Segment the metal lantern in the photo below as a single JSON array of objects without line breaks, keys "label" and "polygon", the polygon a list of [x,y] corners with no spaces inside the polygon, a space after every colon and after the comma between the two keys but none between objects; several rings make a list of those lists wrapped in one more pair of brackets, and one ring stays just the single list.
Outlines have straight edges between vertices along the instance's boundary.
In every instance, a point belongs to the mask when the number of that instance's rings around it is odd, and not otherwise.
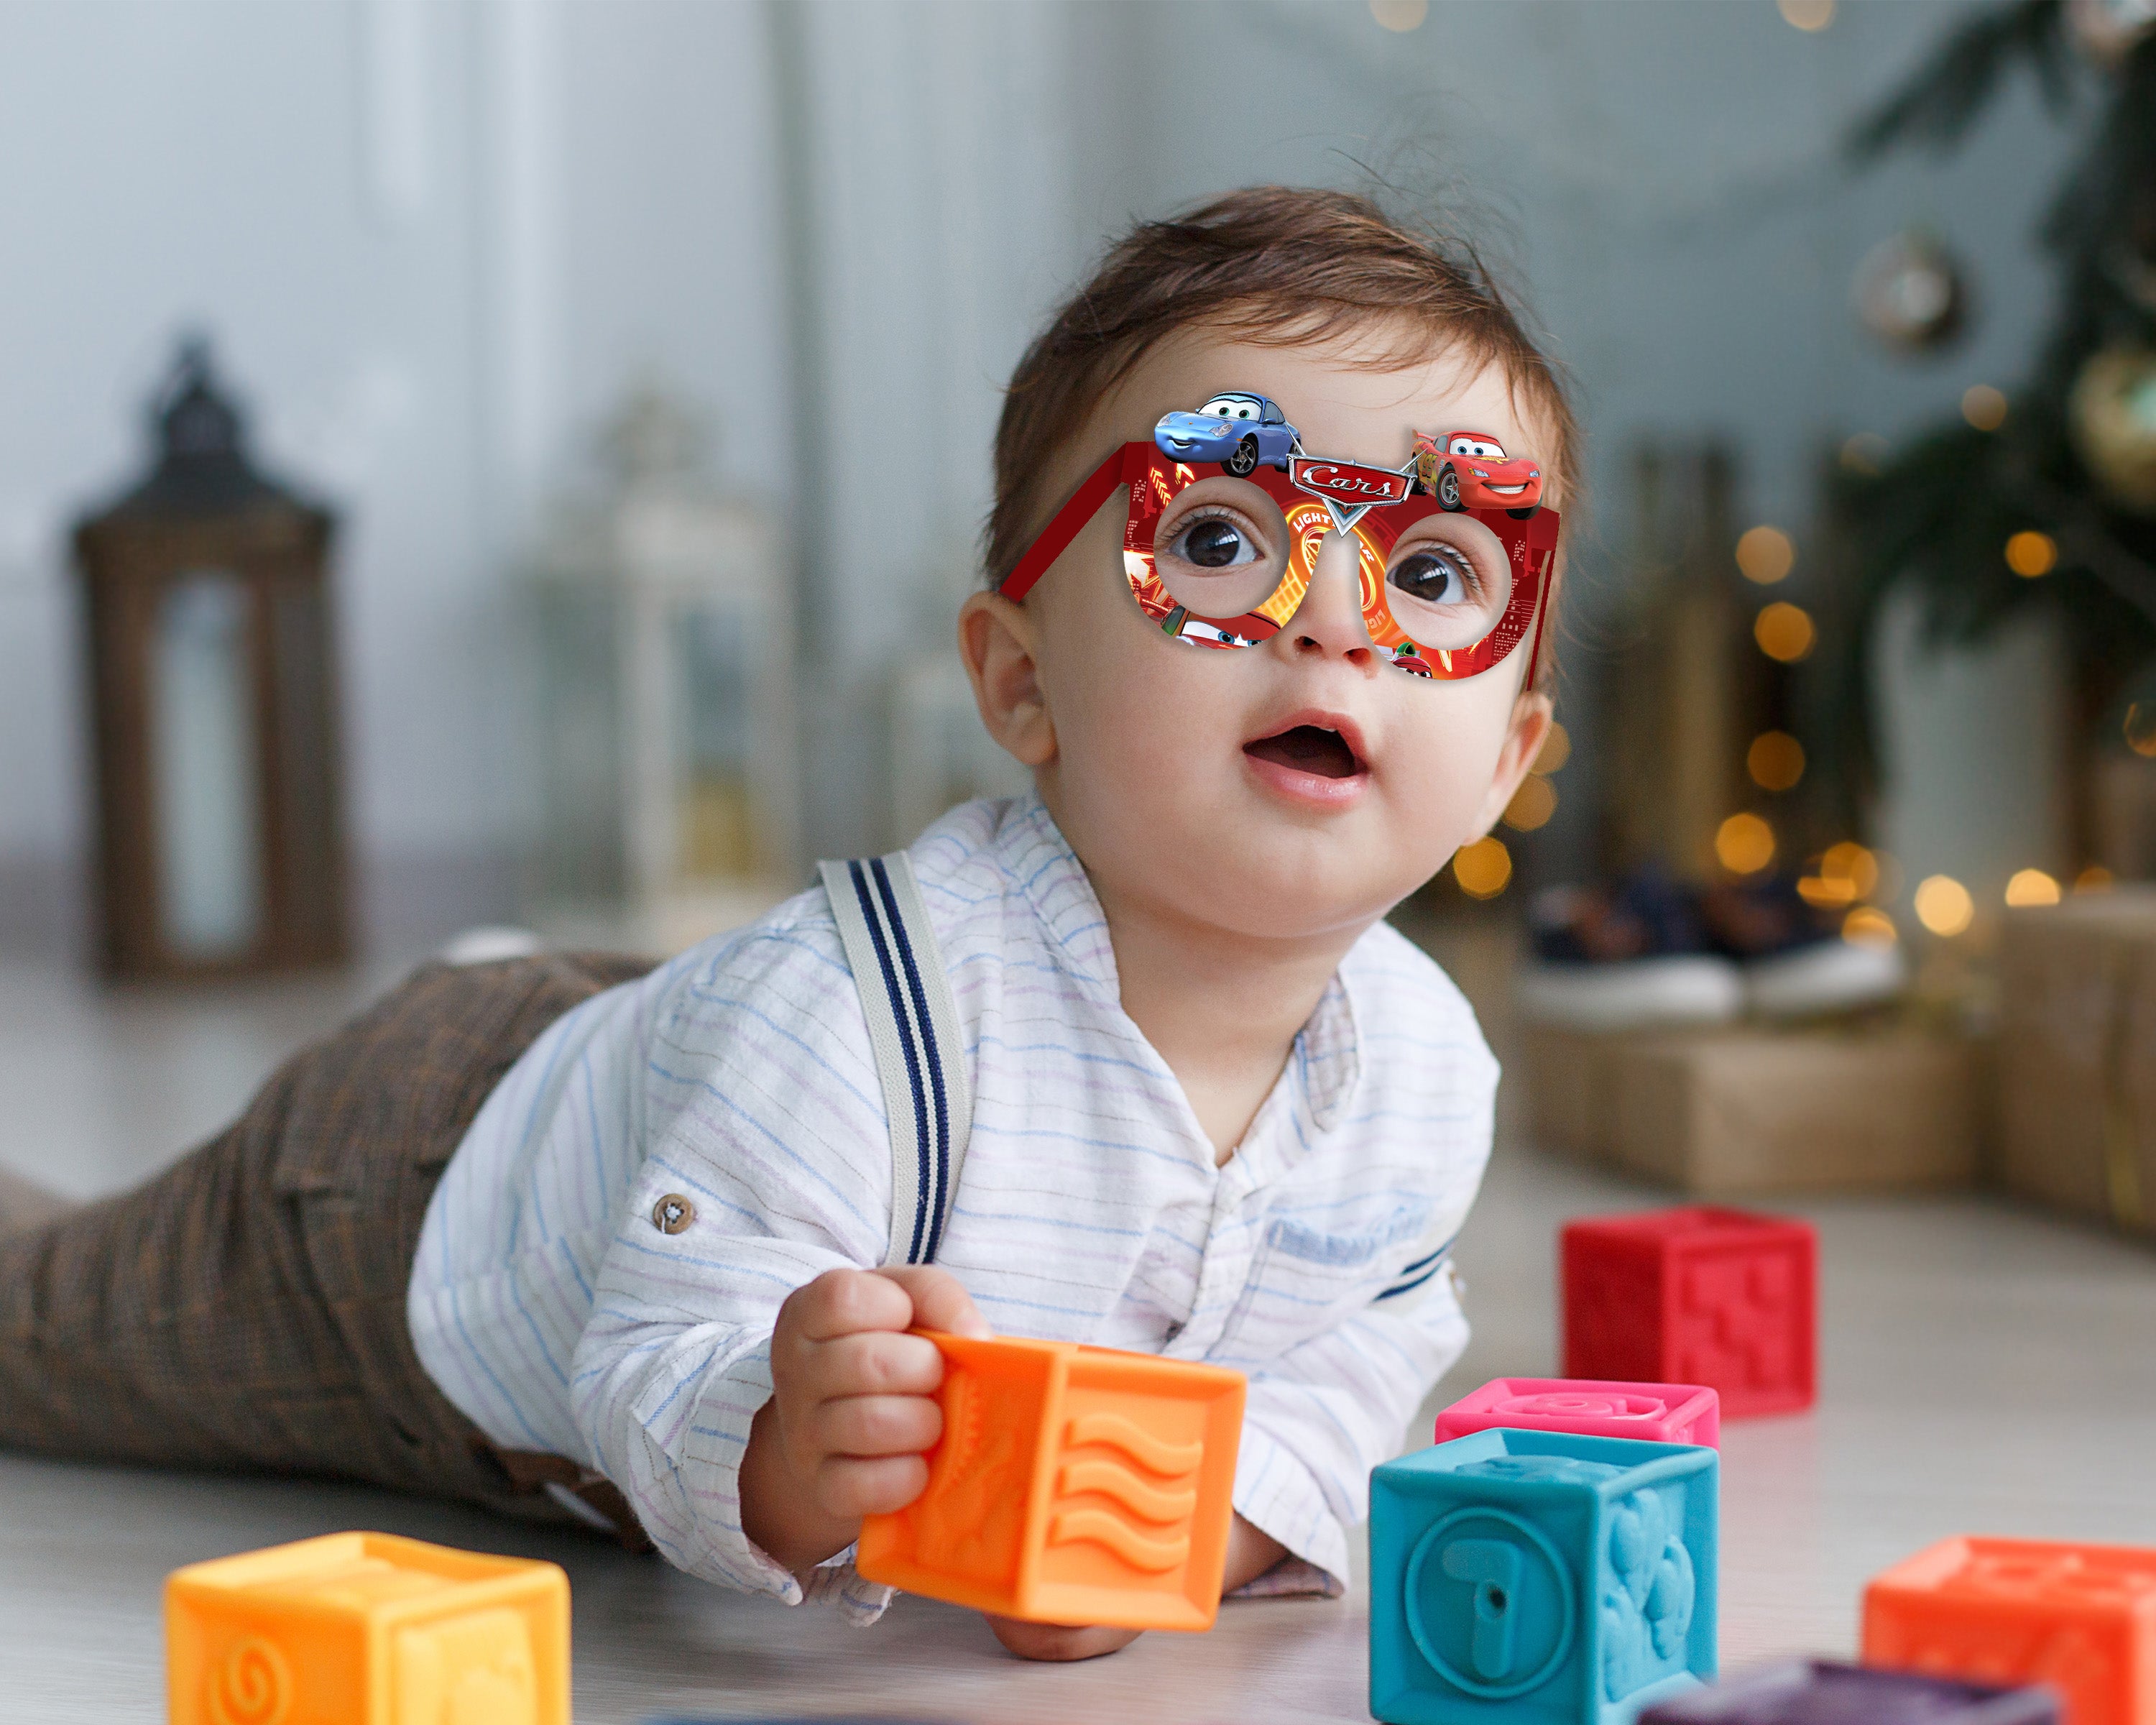
[{"label": "metal lantern", "polygon": [[97,789],[97,887],[103,968],[116,978],[207,976],[287,969],[340,962],[347,955],[346,907],[327,562],[335,518],[254,472],[244,454],[241,417],[218,391],[205,344],[187,342],[151,412],[158,454],[153,472],[110,506],[78,523],[74,542],[85,593]]},{"label": "metal lantern", "polygon": [[748,920],[798,887],[799,803],[795,742],[793,639],[788,552],[775,521],[755,505],[718,493],[704,475],[702,440],[694,420],[663,395],[647,390],[633,396],[602,439],[609,473],[604,490],[557,509],[537,557],[543,712],[542,919],[556,932],[671,951]]}]

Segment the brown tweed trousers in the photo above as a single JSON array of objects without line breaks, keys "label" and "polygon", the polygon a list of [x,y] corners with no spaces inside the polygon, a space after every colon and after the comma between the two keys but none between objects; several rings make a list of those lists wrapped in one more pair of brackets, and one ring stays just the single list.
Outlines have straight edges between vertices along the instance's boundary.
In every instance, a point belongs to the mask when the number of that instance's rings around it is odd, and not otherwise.
[{"label": "brown tweed trousers", "polygon": [[436,1388],[417,1359],[405,1323],[407,1284],[428,1199],[480,1106],[519,1055],[557,1017],[597,993],[645,973],[649,962],[613,957],[549,955],[465,968],[426,965],[357,1019],[280,1067],[234,1124],[136,1191],[88,1206],[31,1231],[0,1237],[0,1446],[157,1466],[254,1470],[350,1479],[557,1520],[568,1515],[542,1487],[563,1485],[603,1508],[632,1543],[634,1527],[608,1488],[558,1459],[511,1455],[495,1449]]}]

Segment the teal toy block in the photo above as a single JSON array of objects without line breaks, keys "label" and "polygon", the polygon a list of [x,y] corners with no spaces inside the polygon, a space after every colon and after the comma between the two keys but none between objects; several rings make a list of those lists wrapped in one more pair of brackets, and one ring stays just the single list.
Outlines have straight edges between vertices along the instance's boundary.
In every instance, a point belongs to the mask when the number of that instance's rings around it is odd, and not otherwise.
[{"label": "teal toy block", "polygon": [[1386,1725],[1628,1725],[1639,1711],[1716,1676],[1718,1455],[1709,1447],[1502,1428],[1478,1432],[1382,1465],[1373,1472],[1370,1535],[1370,1712]]}]

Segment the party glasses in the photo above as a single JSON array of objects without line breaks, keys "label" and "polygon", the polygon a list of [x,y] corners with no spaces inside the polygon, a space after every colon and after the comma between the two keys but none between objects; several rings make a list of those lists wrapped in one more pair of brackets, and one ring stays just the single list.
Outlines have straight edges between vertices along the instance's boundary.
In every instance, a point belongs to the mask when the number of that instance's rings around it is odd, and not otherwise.
[{"label": "party glasses", "polygon": [[1198,415],[1169,415],[1155,442],[1126,443],[1093,472],[1023,556],[998,590],[1020,600],[1119,485],[1128,494],[1123,559],[1128,585],[1142,611],[1175,640],[1225,649],[1254,645],[1279,632],[1292,619],[1312,584],[1321,545],[1336,530],[1351,539],[1358,558],[1361,614],[1371,642],[1394,666],[1419,676],[1450,680],[1475,676],[1501,662],[1539,625],[1538,610],[1561,525],[1556,511],[1446,507],[1440,496],[1417,490],[1417,463],[1398,470],[1305,454],[1297,445],[1265,462],[1252,439],[1218,461],[1178,459],[1158,446],[1171,422]]}]

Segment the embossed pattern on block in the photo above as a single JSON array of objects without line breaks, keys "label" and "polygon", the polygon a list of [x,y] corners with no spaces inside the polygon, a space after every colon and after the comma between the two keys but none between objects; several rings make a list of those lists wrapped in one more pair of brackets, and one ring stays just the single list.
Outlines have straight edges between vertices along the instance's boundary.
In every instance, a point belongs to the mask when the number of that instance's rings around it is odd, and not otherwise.
[{"label": "embossed pattern on block", "polygon": [[391,1536],[351,1532],[187,1567],[169,1577],[165,1594],[170,1725],[569,1725],[569,1602],[567,1577],[557,1565],[468,1553]]},{"label": "embossed pattern on block", "polygon": [[1372,1477],[1370,1711],[1388,1725],[1493,1725],[1497,1717],[1552,1725],[1619,1725],[1645,1702],[1689,1688],[1715,1674],[1717,1455],[1713,1449],[1513,1428],[1485,1430],[1379,1466]]},{"label": "embossed pattern on block", "polygon": [[1863,1656],[1866,1664],[1948,1674],[1990,1682],[2050,1683],[2065,1697],[2065,1725],[2156,1725],[2156,1549],[1968,1537],[1944,1541],[1881,1573],[1866,1589],[1863,1614]]},{"label": "embossed pattern on block", "polygon": [[1209,1628],[1217,1610],[1232,1511],[1232,1491],[1245,1392],[1242,1374],[1221,1368],[1106,1349],[1014,1337],[983,1340],[934,1334],[946,1362],[938,1395],[945,1421],[922,1496],[902,1512],[867,1518],[856,1553],[857,1568],[869,1579],[1029,1620],[1188,1630]]},{"label": "embossed pattern on block", "polygon": [[1565,1372],[1568,1377],[1655,1380],[1711,1386],[1719,1395],[1721,1415],[1732,1418],[1792,1410],[1812,1404],[1816,1383],[1816,1237],[1806,1223],[1713,1207],[1693,1206],[1638,1214],[1578,1220],[1565,1225],[1561,1239]]},{"label": "embossed pattern on block", "polygon": [[1440,1443],[1482,1430],[1503,1427],[1635,1439],[1646,1441],[1718,1445],[1719,1404],[1717,1391],[1702,1385],[1587,1379],[1509,1378],[1494,1379],[1441,1411],[1435,1420],[1435,1440]]}]

